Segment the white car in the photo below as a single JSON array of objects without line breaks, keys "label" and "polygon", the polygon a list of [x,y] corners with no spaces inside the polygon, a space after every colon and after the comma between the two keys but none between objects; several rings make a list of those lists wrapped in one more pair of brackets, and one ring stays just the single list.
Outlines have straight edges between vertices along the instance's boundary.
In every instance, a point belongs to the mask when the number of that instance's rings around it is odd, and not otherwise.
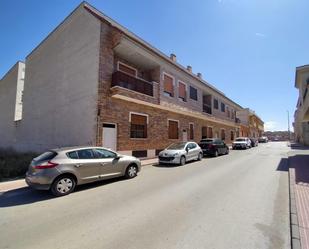
[{"label": "white car", "polygon": [[235,149],[247,149],[251,148],[251,140],[247,137],[240,137],[236,138],[234,142],[232,144],[232,148]]},{"label": "white car", "polygon": [[186,162],[194,160],[202,160],[203,156],[203,152],[199,145],[197,143],[193,142],[179,142],[181,143],[176,143],[172,144],[169,146],[164,150],[159,153],[159,163],[164,164],[177,164],[184,165]]}]

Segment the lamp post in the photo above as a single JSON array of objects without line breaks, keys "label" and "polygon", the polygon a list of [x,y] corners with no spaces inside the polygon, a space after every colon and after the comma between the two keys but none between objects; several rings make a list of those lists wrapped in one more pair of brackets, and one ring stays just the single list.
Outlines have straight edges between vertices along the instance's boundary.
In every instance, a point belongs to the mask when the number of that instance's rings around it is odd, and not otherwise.
[{"label": "lamp post", "polygon": [[289,116],[289,112],[287,109],[288,126],[288,136],[289,142],[291,140],[290,133],[290,125]]}]

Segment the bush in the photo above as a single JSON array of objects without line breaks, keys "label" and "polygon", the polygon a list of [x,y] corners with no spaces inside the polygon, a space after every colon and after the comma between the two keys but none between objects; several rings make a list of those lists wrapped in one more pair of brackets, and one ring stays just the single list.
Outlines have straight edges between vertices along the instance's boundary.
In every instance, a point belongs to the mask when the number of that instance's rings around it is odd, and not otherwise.
[{"label": "bush", "polygon": [[27,170],[32,159],[37,156],[37,154],[29,152],[30,153],[24,153],[16,152],[15,150],[11,149],[0,149],[0,182],[2,181],[24,177]]}]

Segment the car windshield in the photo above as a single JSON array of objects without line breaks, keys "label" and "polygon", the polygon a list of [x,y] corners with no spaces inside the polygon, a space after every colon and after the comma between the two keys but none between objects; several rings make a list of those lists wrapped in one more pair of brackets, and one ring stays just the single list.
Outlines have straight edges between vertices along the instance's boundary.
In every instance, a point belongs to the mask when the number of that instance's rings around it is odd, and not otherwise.
[{"label": "car windshield", "polygon": [[237,138],[236,141],[241,141],[239,142],[247,141],[243,138]]},{"label": "car windshield", "polygon": [[184,148],[186,144],[187,143],[175,143],[173,144],[172,144],[166,148],[169,150],[179,150],[184,149]]}]

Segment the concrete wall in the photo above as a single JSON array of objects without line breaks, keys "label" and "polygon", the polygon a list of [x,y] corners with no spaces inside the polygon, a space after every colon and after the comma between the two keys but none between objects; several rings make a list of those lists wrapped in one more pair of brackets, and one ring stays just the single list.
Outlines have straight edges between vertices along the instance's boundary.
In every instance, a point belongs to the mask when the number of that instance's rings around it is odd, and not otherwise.
[{"label": "concrete wall", "polygon": [[16,96],[21,94],[22,87],[23,83],[22,72],[25,65],[21,62],[17,62],[0,81],[0,148],[14,147],[17,135],[18,122],[15,122],[16,118],[16,113],[18,118],[20,117],[20,98],[17,99]]},{"label": "concrete wall", "polygon": [[23,97],[24,103],[23,117],[18,146],[17,149],[24,151],[40,151],[55,147],[64,146],[95,144],[97,108],[98,80],[100,29],[100,21],[84,9],[83,6],[79,6],[70,16],[47,37],[26,59],[26,72],[24,93]]}]

